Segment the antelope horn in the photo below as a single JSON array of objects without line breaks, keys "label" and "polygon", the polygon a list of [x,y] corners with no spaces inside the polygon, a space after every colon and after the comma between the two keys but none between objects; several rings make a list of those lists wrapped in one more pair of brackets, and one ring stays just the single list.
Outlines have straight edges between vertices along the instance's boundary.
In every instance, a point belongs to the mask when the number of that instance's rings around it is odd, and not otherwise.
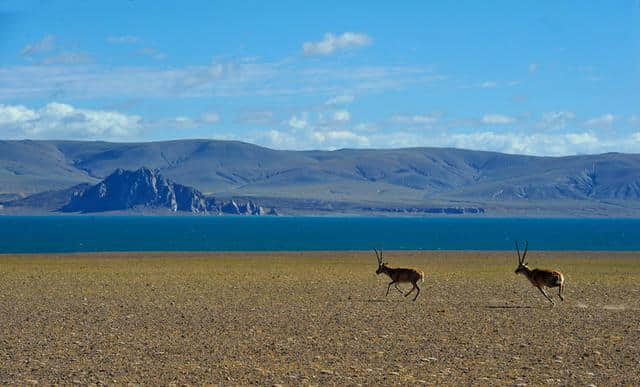
[{"label": "antelope horn", "polygon": [[522,259],[520,255],[519,246],[517,239],[515,242],[516,249],[518,256],[518,263],[520,264],[522,263]]},{"label": "antelope horn", "polygon": [[381,263],[381,258],[379,254],[378,253],[377,249],[374,248],[374,253],[375,251],[377,259],[379,266]]},{"label": "antelope horn", "polygon": [[522,262],[524,262],[525,261],[525,257],[527,253],[528,247],[528,240],[526,240],[525,243],[525,247],[524,252],[522,258]]}]

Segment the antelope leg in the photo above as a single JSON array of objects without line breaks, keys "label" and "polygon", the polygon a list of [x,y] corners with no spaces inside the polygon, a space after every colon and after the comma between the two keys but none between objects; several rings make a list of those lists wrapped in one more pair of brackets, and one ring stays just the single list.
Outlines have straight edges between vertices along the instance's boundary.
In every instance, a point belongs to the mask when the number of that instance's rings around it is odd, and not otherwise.
[{"label": "antelope leg", "polygon": [[395,281],[391,281],[388,285],[388,288],[386,293],[385,296],[389,296],[388,295],[390,289],[390,287],[392,284],[396,284],[397,287],[397,285]]},{"label": "antelope leg", "polygon": [[401,293],[399,294],[404,294],[400,288],[399,289],[398,284],[396,281],[395,286],[395,288]]},{"label": "antelope leg", "polygon": [[538,288],[540,291],[545,297],[546,298],[553,304],[555,304],[554,302],[545,291],[542,287],[538,287]]},{"label": "antelope leg", "polygon": [[420,293],[420,289],[417,285],[416,283],[415,285],[414,285],[417,290],[417,292],[414,298],[413,297],[413,301],[415,301]]},{"label": "antelope leg", "polygon": [[410,294],[416,289],[416,285],[414,283],[413,286],[411,290],[405,294],[403,295],[406,297]]}]

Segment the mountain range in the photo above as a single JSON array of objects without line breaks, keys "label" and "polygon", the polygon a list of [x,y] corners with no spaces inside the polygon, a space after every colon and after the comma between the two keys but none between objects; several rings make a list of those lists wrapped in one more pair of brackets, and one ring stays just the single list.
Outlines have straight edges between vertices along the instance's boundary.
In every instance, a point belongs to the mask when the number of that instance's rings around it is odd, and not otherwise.
[{"label": "mountain range", "polygon": [[560,157],[540,157],[448,148],[346,149],[331,151],[297,151],[275,150],[236,141],[195,140],[137,143],[26,140],[22,141],[0,141],[0,201],[6,203],[46,191],[68,190],[79,184],[95,185],[117,170],[137,170],[143,167],[155,170],[177,183],[200,191],[205,195],[227,200],[232,198],[251,199],[286,214],[399,214],[461,213],[503,216],[635,216],[640,215],[640,155],[614,153]]}]

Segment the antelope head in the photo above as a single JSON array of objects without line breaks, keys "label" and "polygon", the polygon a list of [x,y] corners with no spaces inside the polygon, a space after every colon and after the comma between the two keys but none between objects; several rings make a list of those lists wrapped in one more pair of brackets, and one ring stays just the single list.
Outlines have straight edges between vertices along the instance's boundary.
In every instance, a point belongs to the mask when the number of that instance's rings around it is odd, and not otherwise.
[{"label": "antelope head", "polygon": [[525,241],[525,248],[523,253],[521,257],[520,253],[518,241],[515,241],[516,251],[518,255],[518,266],[516,270],[515,269],[515,274],[522,274],[526,275],[531,269],[529,268],[527,263],[525,263],[525,259],[528,248],[528,241]]},{"label": "antelope head", "polygon": [[375,248],[374,251],[376,253],[378,265],[378,269],[376,270],[376,274],[380,275],[378,274],[384,273],[387,268],[386,264],[387,263],[383,262],[383,258],[382,251],[378,252]]}]

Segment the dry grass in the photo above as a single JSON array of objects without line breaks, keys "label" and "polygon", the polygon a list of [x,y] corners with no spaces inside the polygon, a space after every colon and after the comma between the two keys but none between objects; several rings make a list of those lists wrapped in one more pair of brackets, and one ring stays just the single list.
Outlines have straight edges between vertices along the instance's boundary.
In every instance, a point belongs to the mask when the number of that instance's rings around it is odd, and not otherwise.
[{"label": "dry grass", "polygon": [[387,278],[377,277],[374,252],[234,253],[152,253],[0,256],[0,383],[122,383],[325,384],[591,384],[640,384],[640,255],[635,253],[550,253],[529,251],[529,263],[563,270],[567,278],[566,303],[553,308],[522,276],[515,276],[516,254],[508,252],[385,252],[392,265],[418,266],[427,272],[421,295],[415,303],[392,290],[385,299]]}]

